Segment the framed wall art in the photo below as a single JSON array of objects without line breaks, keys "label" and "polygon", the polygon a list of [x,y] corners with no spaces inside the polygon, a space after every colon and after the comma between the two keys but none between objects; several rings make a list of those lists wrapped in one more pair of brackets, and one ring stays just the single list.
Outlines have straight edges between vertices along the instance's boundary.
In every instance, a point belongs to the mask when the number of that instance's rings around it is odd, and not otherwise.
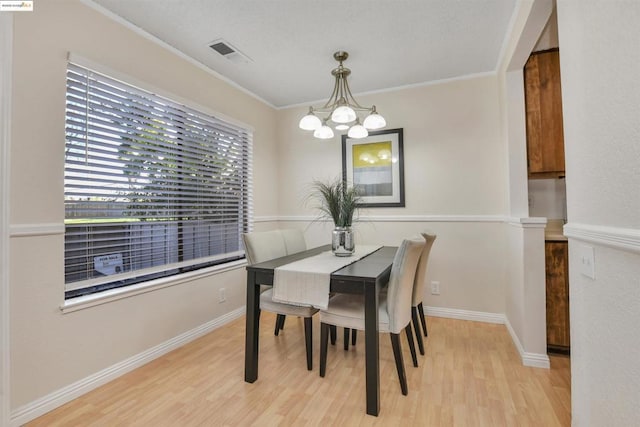
[{"label": "framed wall art", "polygon": [[405,207],[404,194],[403,135],[403,128],[373,132],[369,132],[369,137],[356,139],[350,138],[346,135],[342,135],[342,159],[343,179],[349,184],[357,188],[362,196],[361,207]]}]

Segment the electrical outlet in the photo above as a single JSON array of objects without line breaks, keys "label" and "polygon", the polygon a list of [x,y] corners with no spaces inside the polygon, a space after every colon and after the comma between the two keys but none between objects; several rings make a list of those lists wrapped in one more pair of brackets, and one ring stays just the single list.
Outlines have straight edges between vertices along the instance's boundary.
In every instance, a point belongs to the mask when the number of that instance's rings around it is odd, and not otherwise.
[{"label": "electrical outlet", "polygon": [[434,295],[439,295],[440,293],[440,282],[438,281],[432,281],[431,284],[431,294]]},{"label": "electrical outlet", "polygon": [[222,303],[226,301],[226,290],[225,288],[221,288],[220,290],[219,288],[219,303]]}]

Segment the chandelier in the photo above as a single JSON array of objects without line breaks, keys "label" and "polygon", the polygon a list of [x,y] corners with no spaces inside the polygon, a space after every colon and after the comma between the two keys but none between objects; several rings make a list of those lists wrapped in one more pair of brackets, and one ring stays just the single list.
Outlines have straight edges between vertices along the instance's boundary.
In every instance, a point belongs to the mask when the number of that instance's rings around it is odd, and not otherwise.
[{"label": "chandelier", "polygon": [[[328,101],[324,106],[319,108],[309,107],[309,112],[299,121],[299,127],[304,130],[313,131],[314,138],[329,139],[334,137],[334,132],[331,126],[340,131],[347,130],[349,138],[363,138],[368,136],[368,130],[376,130],[386,126],[386,121],[376,110],[376,106],[364,107],[357,103],[352,94],[348,84],[347,77],[351,74],[351,70],[343,66],[343,62],[348,58],[348,53],[343,51],[334,52],[334,59],[339,62],[339,66],[330,72],[335,78],[334,89]],[[367,114],[361,124],[359,114],[363,115]]]}]

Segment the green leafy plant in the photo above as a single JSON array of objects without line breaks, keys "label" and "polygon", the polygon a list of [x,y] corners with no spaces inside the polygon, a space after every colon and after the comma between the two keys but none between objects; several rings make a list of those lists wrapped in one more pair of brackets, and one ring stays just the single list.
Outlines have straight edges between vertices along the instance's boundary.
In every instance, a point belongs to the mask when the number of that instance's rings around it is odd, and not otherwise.
[{"label": "green leafy plant", "polygon": [[321,211],[321,218],[328,218],[332,219],[336,227],[350,227],[358,210],[358,204],[362,198],[355,187],[349,187],[341,178],[337,178],[328,182],[316,180],[312,184],[312,189],[311,198],[318,202],[317,208]]}]

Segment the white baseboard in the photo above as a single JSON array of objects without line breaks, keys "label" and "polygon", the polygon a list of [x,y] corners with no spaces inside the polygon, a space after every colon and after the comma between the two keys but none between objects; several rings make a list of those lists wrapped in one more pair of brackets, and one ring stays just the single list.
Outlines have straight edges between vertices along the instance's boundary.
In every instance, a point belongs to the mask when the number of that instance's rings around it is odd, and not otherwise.
[{"label": "white baseboard", "polygon": [[490,323],[504,324],[506,319],[504,314],[498,313],[481,312],[457,309],[446,308],[438,307],[426,306],[425,309],[427,315],[437,317],[450,318],[462,320],[477,321],[479,322]]},{"label": "white baseboard", "polygon": [[511,326],[509,321],[505,314],[499,313],[478,312],[474,311],[427,306],[425,309],[427,315],[432,316],[489,323],[504,324],[508,331],[516,348],[519,353],[524,366],[543,368],[550,369],[550,362],[547,354],[531,353],[525,351],[517,335]]},{"label": "white baseboard", "polygon": [[511,336],[513,342],[521,357],[522,362],[524,366],[534,367],[541,368],[550,369],[550,361],[547,354],[531,353],[525,352],[523,347],[518,337],[512,327],[509,321],[505,315],[505,324]]},{"label": "white baseboard", "polygon": [[80,396],[141,366],[210,332],[246,314],[244,306],[179,335],[167,341],[120,362],[36,400],[11,411],[10,426],[19,426],[36,418]]}]

